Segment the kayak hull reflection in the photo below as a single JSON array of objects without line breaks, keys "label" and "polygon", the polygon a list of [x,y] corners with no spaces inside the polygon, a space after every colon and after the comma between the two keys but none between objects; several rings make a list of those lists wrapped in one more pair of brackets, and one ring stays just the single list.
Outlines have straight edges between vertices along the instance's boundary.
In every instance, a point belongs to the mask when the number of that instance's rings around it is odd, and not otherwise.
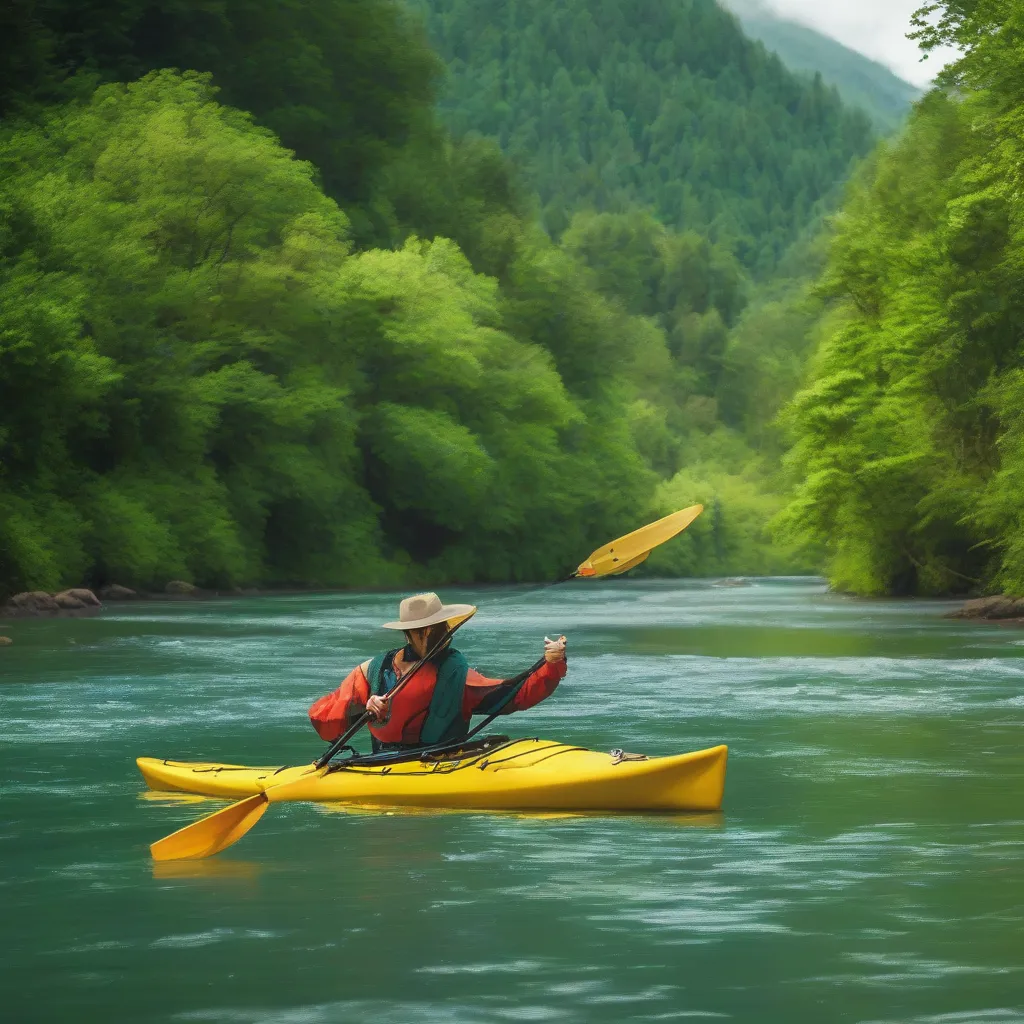
[{"label": "kayak hull reflection", "polygon": [[391,806],[510,810],[717,811],[722,807],[728,747],[724,745],[672,756],[631,759],[538,739],[519,739],[479,753],[438,760],[416,760],[383,766],[347,766],[319,769],[312,765],[276,768],[138,758],[137,763],[150,789],[235,799],[266,791],[269,802],[314,801]]}]

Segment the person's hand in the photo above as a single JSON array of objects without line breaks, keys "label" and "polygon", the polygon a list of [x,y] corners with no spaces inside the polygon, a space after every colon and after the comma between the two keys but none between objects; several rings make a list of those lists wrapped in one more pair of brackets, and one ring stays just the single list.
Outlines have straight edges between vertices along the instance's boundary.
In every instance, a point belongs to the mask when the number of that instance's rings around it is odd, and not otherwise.
[{"label": "person's hand", "polygon": [[563,635],[557,639],[553,640],[547,637],[544,638],[544,658],[549,663],[554,663],[565,660],[566,642],[566,637]]},{"label": "person's hand", "polygon": [[372,695],[367,699],[366,709],[372,719],[379,722],[386,718],[388,710],[388,699],[377,695]]}]

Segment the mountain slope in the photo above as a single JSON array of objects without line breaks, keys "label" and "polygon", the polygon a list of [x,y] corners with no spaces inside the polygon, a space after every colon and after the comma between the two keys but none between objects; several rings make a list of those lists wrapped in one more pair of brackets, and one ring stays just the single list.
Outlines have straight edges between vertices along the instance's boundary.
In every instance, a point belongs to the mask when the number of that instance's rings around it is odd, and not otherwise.
[{"label": "mountain slope", "polygon": [[738,17],[746,34],[760,41],[792,70],[800,72],[820,72],[825,82],[836,87],[845,102],[864,109],[882,132],[894,131],[906,117],[913,102],[920,98],[922,91],[894,74],[891,70],[815,30],[779,15],[759,0],[723,0],[723,6]]},{"label": "mountain slope", "polygon": [[669,227],[705,232],[729,246],[750,269],[764,272],[837,194],[853,163],[871,149],[875,138],[867,115],[844,107],[834,89],[791,73],[779,59],[743,34],[736,20],[712,0],[626,0],[615,4],[569,0],[556,6],[542,0],[473,0],[419,0],[430,37],[450,69],[440,108],[457,136],[473,131],[492,136],[526,170],[529,183],[540,195],[546,227],[558,236],[576,210],[621,211],[637,205],[649,208]]}]

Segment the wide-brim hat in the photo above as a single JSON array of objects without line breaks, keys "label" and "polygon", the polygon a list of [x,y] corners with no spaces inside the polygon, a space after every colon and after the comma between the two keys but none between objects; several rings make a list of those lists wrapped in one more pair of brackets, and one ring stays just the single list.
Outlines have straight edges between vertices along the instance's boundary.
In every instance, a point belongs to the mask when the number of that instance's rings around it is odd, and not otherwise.
[{"label": "wide-brim hat", "polygon": [[382,628],[401,630],[417,629],[469,616],[476,611],[476,607],[468,604],[443,604],[437,594],[433,592],[411,596],[400,602],[399,620],[384,623]]}]

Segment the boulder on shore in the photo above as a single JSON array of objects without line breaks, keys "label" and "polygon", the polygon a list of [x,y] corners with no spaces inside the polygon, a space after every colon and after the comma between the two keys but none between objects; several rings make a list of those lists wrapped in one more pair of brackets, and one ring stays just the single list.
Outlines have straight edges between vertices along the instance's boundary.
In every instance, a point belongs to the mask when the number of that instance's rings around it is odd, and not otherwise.
[{"label": "boulder on shore", "polygon": [[72,588],[53,595],[42,591],[24,592],[14,595],[0,611],[6,615],[18,616],[53,615],[65,612],[90,612],[102,606],[94,593],[86,588]]},{"label": "boulder on shore", "polygon": [[102,586],[99,592],[99,597],[104,601],[111,601],[130,600],[137,599],[139,596],[136,591],[124,586],[113,583]]},{"label": "boulder on shore", "polygon": [[969,619],[1002,620],[1024,618],[1024,598],[1016,598],[1006,595],[996,595],[987,597],[977,598],[966,601],[960,609],[950,613],[950,617]]},{"label": "boulder on shore", "polygon": [[177,596],[185,596],[197,594],[197,588],[192,584],[188,582],[180,580],[172,580],[165,585],[165,593]]},{"label": "boulder on shore", "polygon": [[9,609],[22,614],[40,614],[59,611],[60,607],[54,597],[47,592],[39,591],[23,592],[15,595],[9,599],[8,604]]}]

